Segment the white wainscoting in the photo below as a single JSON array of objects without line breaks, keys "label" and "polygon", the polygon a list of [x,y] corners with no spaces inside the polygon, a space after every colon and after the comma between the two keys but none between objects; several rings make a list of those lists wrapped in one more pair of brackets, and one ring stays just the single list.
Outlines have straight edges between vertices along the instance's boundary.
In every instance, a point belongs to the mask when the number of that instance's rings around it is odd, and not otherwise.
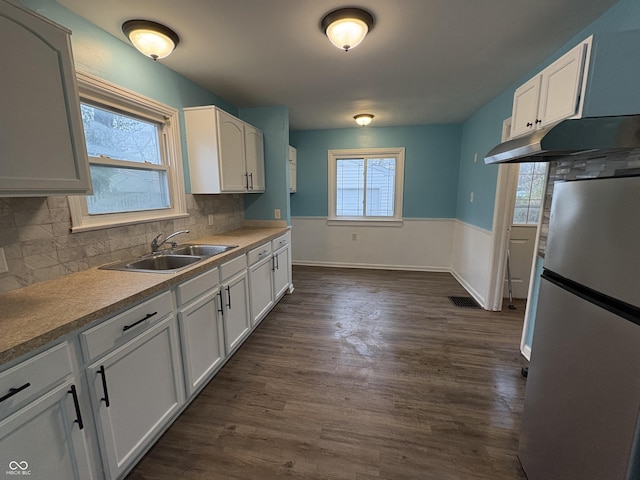
[{"label": "white wainscoting", "polygon": [[[292,264],[358,268],[433,271],[451,271],[455,220],[451,219],[405,219],[401,226],[327,225],[327,217],[292,217]],[[358,236],[356,240],[352,240],[354,235]]]},{"label": "white wainscoting", "polygon": [[292,263],[298,265],[308,265],[338,267],[451,272],[459,282],[483,308],[487,308],[487,294],[489,286],[492,239],[491,232],[455,219],[405,219],[402,226],[392,227],[349,225],[327,225],[326,217],[292,217]]},{"label": "white wainscoting", "polygon": [[487,309],[487,302],[491,271],[491,254],[493,242],[492,233],[484,229],[456,220],[455,224],[453,254],[452,273],[461,284],[475,299],[483,308]]}]

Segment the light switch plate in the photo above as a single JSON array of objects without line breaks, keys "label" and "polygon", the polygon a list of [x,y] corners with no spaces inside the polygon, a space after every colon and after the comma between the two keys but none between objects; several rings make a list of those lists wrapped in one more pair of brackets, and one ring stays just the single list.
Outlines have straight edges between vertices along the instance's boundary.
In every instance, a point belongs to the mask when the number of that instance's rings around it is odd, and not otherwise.
[{"label": "light switch plate", "polygon": [[4,273],[8,272],[8,266],[6,260],[6,259],[3,248],[0,248],[0,273]]}]

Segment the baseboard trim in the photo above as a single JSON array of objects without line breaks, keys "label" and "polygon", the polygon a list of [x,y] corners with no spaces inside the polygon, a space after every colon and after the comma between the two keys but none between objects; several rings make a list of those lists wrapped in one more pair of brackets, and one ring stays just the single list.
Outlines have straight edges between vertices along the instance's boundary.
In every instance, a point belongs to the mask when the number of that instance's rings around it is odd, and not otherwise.
[{"label": "baseboard trim", "polygon": [[305,261],[293,261],[292,265],[325,267],[334,268],[372,269],[387,270],[417,271],[434,272],[444,272],[449,273],[451,270],[445,267],[412,266],[402,265],[370,264],[347,263],[337,262],[327,262]]}]

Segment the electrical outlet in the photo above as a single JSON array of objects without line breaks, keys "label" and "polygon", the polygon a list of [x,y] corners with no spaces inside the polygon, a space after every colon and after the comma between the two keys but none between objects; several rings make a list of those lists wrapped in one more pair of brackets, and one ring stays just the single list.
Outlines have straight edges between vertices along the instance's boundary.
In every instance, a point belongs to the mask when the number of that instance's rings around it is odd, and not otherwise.
[{"label": "electrical outlet", "polygon": [[6,259],[3,248],[0,248],[0,273],[4,273],[8,272],[8,266],[6,260]]},{"label": "electrical outlet", "polygon": [[275,219],[280,219],[281,217],[281,213],[280,209],[275,209],[274,211],[274,215]]},{"label": "electrical outlet", "polygon": [[469,199],[470,203],[473,203],[474,199],[474,192],[471,192],[470,195]]},{"label": "electrical outlet", "polygon": [[214,222],[214,215],[212,214],[208,214],[208,224],[209,226],[213,226]]},{"label": "electrical outlet", "polygon": [[359,236],[355,233],[352,233],[352,241],[357,241],[358,237]]},{"label": "electrical outlet", "polygon": [[474,155],[474,163],[477,163],[478,158],[478,154],[477,151]]}]

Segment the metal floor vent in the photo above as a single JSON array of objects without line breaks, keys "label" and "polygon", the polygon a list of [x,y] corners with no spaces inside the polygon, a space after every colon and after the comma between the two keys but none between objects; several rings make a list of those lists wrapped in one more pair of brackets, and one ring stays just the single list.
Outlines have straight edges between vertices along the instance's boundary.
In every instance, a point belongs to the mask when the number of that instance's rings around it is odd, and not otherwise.
[{"label": "metal floor vent", "polygon": [[450,301],[457,307],[472,308],[480,308],[479,304],[471,297],[457,296],[449,296]]}]

